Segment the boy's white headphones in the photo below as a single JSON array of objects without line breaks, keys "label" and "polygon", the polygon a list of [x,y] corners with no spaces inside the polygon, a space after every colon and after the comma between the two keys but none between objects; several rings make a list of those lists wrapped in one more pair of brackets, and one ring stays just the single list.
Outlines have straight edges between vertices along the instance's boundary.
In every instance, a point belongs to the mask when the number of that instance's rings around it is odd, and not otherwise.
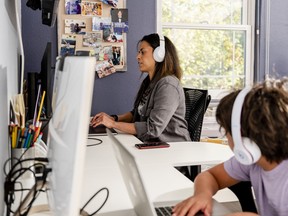
[{"label": "boy's white headphones", "polygon": [[157,34],[159,35],[159,39],[160,45],[154,49],[153,53],[153,57],[156,62],[162,62],[164,60],[165,54],[165,39],[163,35]]},{"label": "boy's white headphones", "polygon": [[246,96],[250,91],[252,87],[247,87],[242,90],[241,90],[237,96],[233,105],[231,121],[231,126],[232,136],[234,144],[234,148],[233,151],[235,155],[235,157],[241,164],[248,165],[252,164],[256,162],[260,159],[261,153],[260,149],[259,148],[252,140],[247,137],[242,137],[241,132],[241,116],[243,104]]}]

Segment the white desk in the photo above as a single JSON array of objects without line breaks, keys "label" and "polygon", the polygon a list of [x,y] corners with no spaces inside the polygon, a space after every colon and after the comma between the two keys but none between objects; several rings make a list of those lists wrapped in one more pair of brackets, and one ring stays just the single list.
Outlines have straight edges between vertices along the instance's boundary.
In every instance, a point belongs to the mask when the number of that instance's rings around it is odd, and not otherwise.
[{"label": "white desk", "polygon": [[[140,150],[135,148],[134,145],[140,142],[136,137],[125,134],[119,134],[115,136],[121,141],[125,143],[127,147],[139,160],[141,164],[141,171],[144,177],[144,181],[147,186],[149,195],[155,204],[170,201],[174,204],[192,195],[193,193],[193,183],[172,166],[215,164],[222,162],[232,156],[232,153],[228,146],[209,143],[184,142],[170,143],[170,148],[160,149]],[[125,216],[135,216],[132,210],[132,204],[129,198],[111,145],[111,139],[107,136],[97,136],[96,138],[101,139],[104,143],[91,147],[87,147],[82,190],[83,192],[81,196],[82,207],[90,197],[103,187],[108,187],[110,194],[106,203],[99,213],[104,216]],[[102,203],[105,196],[105,192],[103,192],[84,209],[90,213],[95,211]],[[223,214],[230,213],[224,206],[215,204],[222,210]],[[92,144],[98,141],[94,140],[88,140],[88,144]],[[50,214],[39,213],[33,216],[48,215]]]},{"label": "white desk", "polygon": [[[217,164],[226,160],[230,158],[233,154],[230,148],[225,145],[215,144],[208,142],[169,142],[170,146],[169,148],[138,150],[134,145],[141,142],[134,136],[129,135],[125,134],[117,134],[116,137],[120,142],[124,143],[128,150],[140,161],[144,164],[153,164],[151,165],[159,164],[176,166],[199,165],[213,164]],[[102,166],[110,166],[110,162],[103,164],[103,161],[110,160],[114,159],[113,149],[110,145],[109,137],[105,136],[99,136],[103,141],[103,143],[98,146],[88,148],[87,155],[87,166],[90,166],[89,158],[93,159],[94,163],[99,163],[104,165]],[[93,143],[93,140],[88,140],[88,143]],[[114,160],[116,164],[116,160]]]},{"label": "white desk", "polygon": [[[232,151],[227,146],[210,143],[186,142],[169,143],[171,147],[163,149],[158,149],[138,150],[134,145],[140,142],[136,137],[125,134],[119,134],[115,137],[126,145],[130,152],[140,160],[141,166],[141,171],[148,189],[148,192],[154,203],[160,203],[170,201],[174,204],[192,195],[193,193],[193,183],[172,166],[216,164],[228,159],[232,156]],[[85,166],[85,174],[82,200],[87,200],[99,189],[104,186],[108,187],[111,193],[108,201],[100,212],[114,212],[120,210],[126,214],[125,209],[131,209],[132,206],[125,188],[111,144],[109,137],[105,136],[100,137],[96,137],[102,139],[103,143],[97,146],[88,147],[86,154],[87,158]],[[90,205],[86,210],[91,213],[96,209]],[[88,140],[88,144],[94,143],[94,140]],[[224,214],[229,212],[223,208]],[[90,186],[94,184],[93,189]]]},{"label": "white desk", "polygon": [[[113,151],[109,137],[105,136],[100,137],[96,137],[102,139],[103,143],[99,145],[87,148],[86,155],[87,159],[85,165],[83,185],[83,204],[98,190],[102,187],[107,187],[110,191],[110,197],[106,204],[100,212],[121,210],[133,207],[130,201]],[[180,190],[193,188],[193,182],[192,182],[180,173],[168,163],[163,163],[157,164],[155,160],[145,164],[146,163],[141,164],[141,170],[145,179],[144,180],[148,187],[150,196],[154,201],[159,196],[169,192]],[[118,134],[117,136],[124,138],[127,138],[127,147],[139,143],[138,139],[130,135]],[[183,195],[177,198],[177,196],[172,197],[171,194],[167,197],[163,196],[159,201],[172,200],[179,201],[183,199]],[[96,208],[90,205],[87,211],[92,212]],[[88,140],[88,144],[95,143],[95,140]],[[192,194],[191,193],[185,197],[185,198]],[[137,151],[141,151],[134,147]],[[91,187],[93,184],[93,190]]]},{"label": "white desk", "polygon": [[136,157],[145,164],[150,164],[148,163],[156,164],[170,164],[173,166],[201,165],[210,164],[217,164],[226,160],[230,158],[233,154],[231,150],[228,146],[224,145],[219,145],[207,142],[169,142],[170,146],[169,148],[155,149],[149,149],[141,150],[137,149],[134,145],[140,141],[136,137],[125,134],[119,134],[115,137],[122,142],[127,144],[128,150]]}]

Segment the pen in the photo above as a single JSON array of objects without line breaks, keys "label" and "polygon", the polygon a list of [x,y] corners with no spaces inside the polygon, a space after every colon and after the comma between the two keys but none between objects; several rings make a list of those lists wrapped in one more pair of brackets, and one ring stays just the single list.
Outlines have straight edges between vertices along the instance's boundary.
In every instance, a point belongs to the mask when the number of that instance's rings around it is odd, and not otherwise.
[{"label": "pen", "polygon": [[42,122],[37,121],[36,124],[35,131],[35,135],[33,139],[34,143],[35,142],[41,130]]},{"label": "pen", "polygon": [[31,147],[33,143],[33,139],[35,132],[34,130],[31,130],[31,133],[27,143],[26,149],[27,148]]},{"label": "pen", "polygon": [[47,91],[43,91],[43,95],[42,96],[40,105],[38,113],[37,122],[39,122],[42,109],[45,96],[46,92]]},{"label": "pen", "polygon": [[22,140],[22,146],[21,144],[22,148],[25,148],[25,144],[28,134],[27,135],[28,131],[28,128],[25,128],[25,131],[24,136]]},{"label": "pen", "polygon": [[40,143],[41,139],[42,139],[43,133],[41,132],[38,137],[36,142],[39,143]]},{"label": "pen", "polygon": [[19,147],[19,143],[21,132],[21,127],[18,127],[17,132],[17,137],[15,147],[18,148]]},{"label": "pen", "polygon": [[12,135],[12,148],[16,148],[17,136],[17,126],[15,125],[13,126]]},{"label": "pen", "polygon": [[38,102],[40,96],[41,84],[38,86],[38,90],[36,102],[34,112],[33,123],[34,127],[36,123],[37,108]]},{"label": "pen", "polygon": [[26,137],[25,143],[24,144],[24,148],[28,148],[27,147],[31,134],[31,128],[30,130],[29,128],[28,133]]}]

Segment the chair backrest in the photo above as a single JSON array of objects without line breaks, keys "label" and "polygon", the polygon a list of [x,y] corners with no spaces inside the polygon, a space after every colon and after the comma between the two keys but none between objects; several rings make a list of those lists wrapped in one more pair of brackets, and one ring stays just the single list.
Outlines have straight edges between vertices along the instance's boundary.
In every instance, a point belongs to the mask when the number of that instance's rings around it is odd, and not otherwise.
[{"label": "chair backrest", "polygon": [[188,124],[188,130],[190,134],[190,137],[192,141],[200,141],[201,134],[204,115],[207,109],[211,99],[211,95],[208,95],[208,91],[209,90],[184,88],[185,95],[186,111],[185,118]]}]

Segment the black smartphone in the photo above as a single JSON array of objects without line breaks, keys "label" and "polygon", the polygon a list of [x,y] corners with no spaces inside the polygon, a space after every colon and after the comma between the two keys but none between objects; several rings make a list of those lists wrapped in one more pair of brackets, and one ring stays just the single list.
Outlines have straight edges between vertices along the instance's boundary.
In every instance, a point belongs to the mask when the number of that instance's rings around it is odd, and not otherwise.
[{"label": "black smartphone", "polygon": [[135,147],[139,149],[146,149],[161,148],[166,148],[170,146],[168,143],[164,142],[145,142],[143,143],[135,144]]}]

